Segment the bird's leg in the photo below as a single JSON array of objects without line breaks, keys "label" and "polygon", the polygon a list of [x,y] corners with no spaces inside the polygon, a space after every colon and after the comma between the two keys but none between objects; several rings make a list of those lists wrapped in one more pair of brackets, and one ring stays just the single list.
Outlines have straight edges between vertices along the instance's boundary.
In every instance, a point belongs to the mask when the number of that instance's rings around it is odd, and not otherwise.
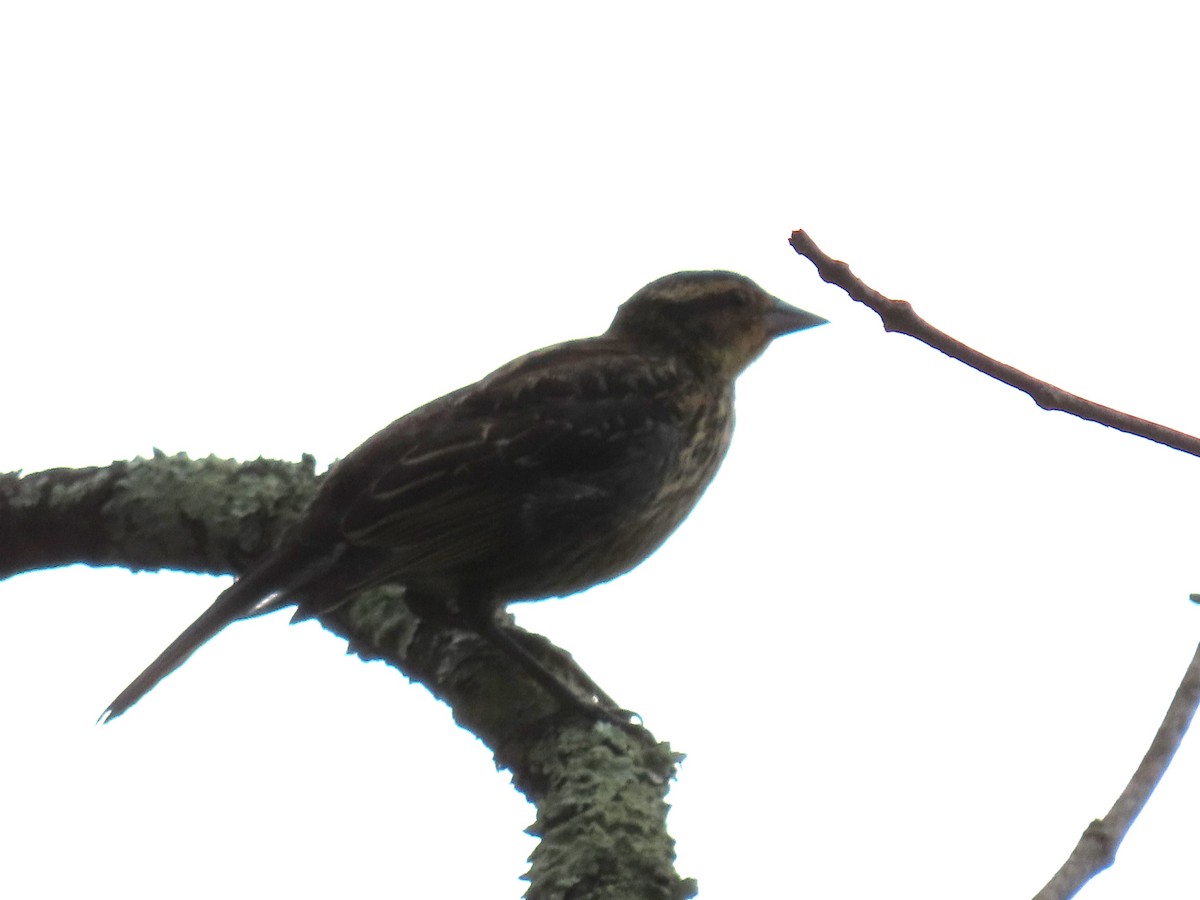
[{"label": "bird's leg", "polygon": [[552,654],[563,667],[570,670],[577,681],[603,705],[623,713],[628,712],[619,706],[590,676],[574,659],[572,655],[542,635],[527,631],[519,627],[508,628],[497,623],[497,627],[502,628],[507,636],[526,645],[526,649],[536,656],[538,652]]},{"label": "bird's leg", "polygon": [[[483,637],[497,650],[520,665],[536,682],[564,705],[593,719],[601,718],[626,730],[635,727],[631,721],[637,715],[622,708],[574,661],[573,657],[544,637],[513,626],[504,625],[497,616],[498,609],[484,598],[465,591],[450,604],[443,598],[405,589],[405,602],[418,617],[453,627],[466,628]],[[547,666],[541,657],[552,653],[587,693],[586,697]]]},{"label": "bird's leg", "polygon": [[624,729],[632,727],[631,714],[621,709],[572,661],[573,668],[582,675],[586,687],[600,702],[585,698],[555,674],[519,640],[493,616],[487,616],[479,624],[479,633],[499,650],[520,664],[540,685],[561,702],[591,718],[601,718]]}]

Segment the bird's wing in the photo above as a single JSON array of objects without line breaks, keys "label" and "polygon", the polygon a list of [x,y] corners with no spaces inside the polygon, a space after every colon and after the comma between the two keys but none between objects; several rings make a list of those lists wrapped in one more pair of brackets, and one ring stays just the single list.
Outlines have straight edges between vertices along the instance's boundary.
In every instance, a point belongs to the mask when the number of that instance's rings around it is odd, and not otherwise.
[{"label": "bird's wing", "polygon": [[678,435],[677,418],[666,409],[660,388],[667,376],[646,363],[636,363],[618,354],[584,353],[593,348],[576,344],[541,352],[498,371],[485,380],[403,418],[380,434],[369,466],[347,457],[351,475],[358,470],[361,487],[339,508],[341,537],[351,546],[387,549],[397,573],[415,576],[452,572],[487,562],[525,542],[529,528],[550,524],[561,507],[582,521],[629,497],[652,492]]}]

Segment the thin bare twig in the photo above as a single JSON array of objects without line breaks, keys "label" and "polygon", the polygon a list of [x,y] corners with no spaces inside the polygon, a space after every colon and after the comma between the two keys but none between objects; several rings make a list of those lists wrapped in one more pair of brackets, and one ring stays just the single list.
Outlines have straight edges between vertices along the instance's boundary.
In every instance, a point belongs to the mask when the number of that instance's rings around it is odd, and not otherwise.
[{"label": "thin bare twig", "polygon": [[1065,900],[1074,896],[1090,879],[1113,863],[1118,848],[1164,774],[1180,744],[1200,702],[1200,647],[1198,647],[1157,732],[1139,767],[1106,816],[1091,823],[1064,864],[1041,891],[1035,895],[1034,900]]},{"label": "thin bare twig", "polygon": [[[1200,438],[1098,404],[1040,380],[979,352],[937,329],[916,314],[909,302],[886,297],[861,281],[845,262],[828,257],[802,229],[792,233],[790,243],[798,254],[812,261],[822,280],[841,288],[852,298],[878,313],[886,330],[906,334],[998,380],[1028,394],[1042,409],[1061,411],[1141,437],[1195,456],[1200,456]],[[1200,651],[1198,647],[1147,753],[1128,784],[1106,816],[1091,823],[1062,867],[1033,900],[1065,900],[1074,896],[1091,878],[1114,862],[1116,851],[1161,779],[1176,752],[1200,702]]]},{"label": "thin bare twig", "polygon": [[790,243],[797,253],[811,261],[824,281],[841,288],[853,299],[864,304],[880,316],[886,330],[907,334],[987,375],[1026,393],[1042,408],[1051,411],[1058,410],[1150,440],[1195,456],[1200,456],[1200,438],[1167,427],[1093,402],[1057,387],[983,354],[934,327],[917,315],[909,302],[889,298],[869,287],[853,274],[847,264],[826,255],[802,229],[791,234]]}]

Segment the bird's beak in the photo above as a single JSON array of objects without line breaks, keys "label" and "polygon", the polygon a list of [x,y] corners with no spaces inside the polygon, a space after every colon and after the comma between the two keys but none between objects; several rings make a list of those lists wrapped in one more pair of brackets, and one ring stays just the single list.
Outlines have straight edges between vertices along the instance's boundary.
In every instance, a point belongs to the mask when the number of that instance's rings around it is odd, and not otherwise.
[{"label": "bird's beak", "polygon": [[776,298],[775,306],[768,310],[764,317],[768,331],[774,337],[818,326],[829,322],[824,318],[796,307]]}]

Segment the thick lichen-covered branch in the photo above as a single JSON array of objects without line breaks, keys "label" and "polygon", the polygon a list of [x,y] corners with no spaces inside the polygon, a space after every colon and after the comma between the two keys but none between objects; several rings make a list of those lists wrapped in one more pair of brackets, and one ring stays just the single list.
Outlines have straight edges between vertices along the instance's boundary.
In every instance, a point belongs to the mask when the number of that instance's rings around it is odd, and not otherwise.
[{"label": "thick lichen-covered branch", "polygon": [[292,524],[315,492],[317,481],[311,457],[297,463],[261,459],[245,463],[211,457],[193,460],[184,455],[168,456],[157,451],[152,457],[114,462],[107,466],[0,475],[0,579],[25,571],[82,563],[96,566],[115,565],[137,571],[167,569],[217,574],[238,573],[273,546],[283,531]]},{"label": "thick lichen-covered branch", "polygon": [[[345,638],[359,657],[384,660],[452,706],[456,719],[492,749],[498,764],[511,770],[515,786],[538,808],[537,822],[530,830],[541,837],[530,872],[529,900],[642,900],[678,900],[695,895],[695,883],[675,874],[673,843],[666,830],[666,795],[678,758],[643,729],[623,730],[557,711],[556,705],[523,670],[475,634],[414,618],[396,587],[383,587],[320,619],[327,628]],[[116,462],[108,466],[0,475],[0,579],[28,571],[80,563],[143,570],[170,569],[214,574],[239,573],[272,548],[307,505],[319,482],[311,457],[295,463],[260,459],[246,463],[214,458],[195,460],[156,453],[150,458]]]}]

